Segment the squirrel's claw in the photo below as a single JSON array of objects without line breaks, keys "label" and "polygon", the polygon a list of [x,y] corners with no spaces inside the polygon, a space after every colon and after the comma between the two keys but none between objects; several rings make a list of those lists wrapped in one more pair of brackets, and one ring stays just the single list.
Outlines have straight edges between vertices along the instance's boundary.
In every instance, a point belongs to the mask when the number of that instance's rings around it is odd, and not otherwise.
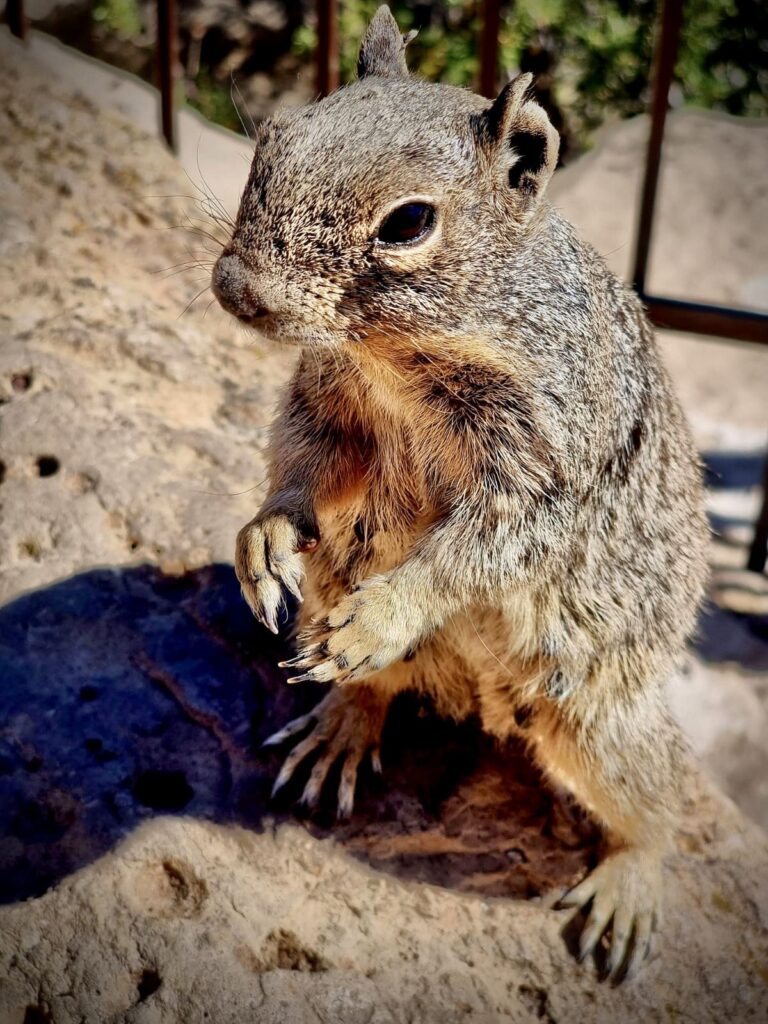
[{"label": "squirrel's claw", "polygon": [[310,713],[294,719],[281,729],[272,734],[262,742],[261,747],[263,748],[281,745],[286,740],[303,731],[311,722],[315,721],[314,715]]},{"label": "squirrel's claw", "polygon": [[303,575],[303,565],[298,551],[299,533],[286,514],[275,514],[261,521],[254,520],[241,530],[237,538],[235,558],[235,569],[244,598],[258,620],[275,634],[279,632],[279,613],[285,606],[287,594],[291,594],[298,602],[302,600],[300,586]]},{"label": "squirrel's claw", "polygon": [[287,784],[303,761],[319,748],[323,748],[311,770],[300,800],[305,807],[314,808],[319,801],[333,767],[337,762],[343,761],[337,794],[337,816],[341,819],[351,817],[359,768],[368,752],[374,772],[381,772],[380,738],[388,703],[375,701],[370,695],[362,702],[358,698],[359,691],[345,691],[334,688],[313,711],[290,722],[267,740],[265,745],[274,746],[299,733],[311,722],[315,723],[314,728],[288,755],[275,781],[272,791],[273,797]]},{"label": "squirrel's claw", "polygon": [[591,902],[590,912],[581,934],[579,946],[579,960],[583,961],[595,952],[604,935],[609,934],[609,950],[604,977],[615,983],[631,978],[649,954],[652,935],[658,916],[661,892],[660,860],[652,853],[629,848],[610,855],[583,881],[561,897],[558,907],[584,907]]}]

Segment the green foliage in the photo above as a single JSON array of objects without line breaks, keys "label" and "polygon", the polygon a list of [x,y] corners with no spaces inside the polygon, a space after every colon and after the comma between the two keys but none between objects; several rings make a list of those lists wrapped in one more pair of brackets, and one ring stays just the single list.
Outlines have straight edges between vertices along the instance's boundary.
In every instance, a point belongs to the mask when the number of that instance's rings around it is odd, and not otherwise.
[{"label": "green foliage", "polygon": [[762,0],[697,0],[685,25],[678,70],[686,101],[701,106],[726,110],[730,113],[756,117],[768,115],[768,5]]},{"label": "green foliage", "polygon": [[[553,70],[554,100],[563,112],[570,134],[583,146],[591,133],[608,115],[629,116],[646,110],[658,5],[657,0],[517,0],[506,7],[500,35],[500,62],[502,73],[516,72],[529,49],[541,45],[542,38],[551,45],[558,62]],[[755,116],[768,114],[768,4],[763,0],[687,0],[676,78],[682,99],[688,104]],[[416,7],[406,0],[392,0],[391,7],[403,31],[419,28],[419,35],[409,48],[409,62],[423,77],[469,87],[476,85],[482,5],[471,0],[445,0]],[[353,79],[359,40],[380,0],[343,0],[340,16],[341,60],[342,81]],[[294,38],[294,52],[309,59],[314,52],[315,32],[303,25]]]},{"label": "green foliage", "polygon": [[230,89],[215,80],[210,72],[205,68],[201,68],[188,91],[188,104],[200,111],[209,120],[237,132],[242,132],[242,127],[234,101],[231,96]]},{"label": "green foliage", "polygon": [[106,26],[111,32],[124,38],[133,38],[141,34],[143,27],[137,0],[102,0],[94,6],[92,13],[93,20]]},{"label": "green foliage", "polygon": [[[650,73],[659,0],[511,0],[504,8],[500,33],[500,77],[509,76],[522,66],[538,72],[540,93],[575,151],[588,145],[592,131],[610,116],[631,116],[647,109]],[[768,2],[764,0],[687,0],[676,77],[676,98],[687,104],[752,116],[768,116]],[[478,52],[483,4],[477,0],[389,0],[402,31],[420,30],[409,49],[409,64],[425,78],[475,88],[478,77]],[[380,0],[341,0],[339,34],[341,42],[340,62],[342,81],[354,79],[359,41]],[[204,66],[189,89],[192,104],[214,121],[238,129],[237,117],[227,89],[214,78],[216,69]],[[92,17],[115,36],[134,39],[143,32],[139,0],[97,0]],[[315,59],[316,33],[311,24],[303,23],[293,35],[292,50],[301,63]]]}]

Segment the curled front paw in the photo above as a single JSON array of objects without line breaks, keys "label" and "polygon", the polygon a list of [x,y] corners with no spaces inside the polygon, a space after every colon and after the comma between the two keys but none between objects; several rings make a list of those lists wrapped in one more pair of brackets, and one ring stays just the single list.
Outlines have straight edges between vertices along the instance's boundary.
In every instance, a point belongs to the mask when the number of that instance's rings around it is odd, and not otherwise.
[{"label": "curled front paw", "polygon": [[293,682],[307,681],[347,683],[361,679],[402,658],[415,638],[413,623],[408,622],[408,610],[398,605],[386,580],[378,580],[360,588],[343,599],[330,613],[327,618],[308,629],[299,637],[300,651],[298,656],[283,663],[283,667],[305,670],[288,681]]},{"label": "curled front paw", "polygon": [[634,975],[649,954],[652,935],[660,919],[662,889],[661,860],[655,853],[636,849],[624,849],[608,855],[588,877],[560,898],[560,906],[582,908],[592,904],[580,937],[579,956],[582,961],[593,954],[604,936],[608,939],[606,974],[615,982]]},{"label": "curled front paw", "polygon": [[236,543],[235,570],[244,597],[256,617],[274,633],[278,633],[278,614],[286,599],[286,591],[301,601],[300,585],[303,575],[303,568],[299,552],[308,547],[291,519],[283,514],[273,514],[261,520],[257,517],[239,532]]}]

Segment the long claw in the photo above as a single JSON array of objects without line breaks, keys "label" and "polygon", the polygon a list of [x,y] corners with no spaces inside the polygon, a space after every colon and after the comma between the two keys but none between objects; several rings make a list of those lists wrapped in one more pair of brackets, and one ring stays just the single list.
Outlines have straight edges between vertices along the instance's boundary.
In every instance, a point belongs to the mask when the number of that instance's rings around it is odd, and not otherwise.
[{"label": "long claw", "polygon": [[339,754],[338,749],[333,749],[321,757],[314,766],[307,782],[300,802],[308,807],[314,807],[318,801],[329,772]]},{"label": "long claw", "polygon": [[262,748],[280,745],[288,739],[304,729],[311,722],[315,720],[313,714],[306,714],[291,721],[284,727],[271,735],[261,744]]},{"label": "long claw", "polygon": [[282,581],[287,590],[288,590],[299,603],[303,603],[303,597],[299,586],[299,582],[293,577],[289,575],[284,576],[286,577],[282,577]]},{"label": "long claw", "polygon": [[274,798],[278,791],[287,783],[291,776],[293,770],[286,762],[283,766],[277,776],[273,785],[270,796]]},{"label": "long claw", "polygon": [[[647,912],[640,915],[635,922],[632,949],[627,959],[625,979],[630,980],[637,972],[649,955],[653,930],[653,915]],[[617,975],[621,966],[620,962],[617,969]]]},{"label": "long claw", "polygon": [[287,677],[286,682],[289,684],[294,684],[304,682],[308,682],[315,681],[315,679],[311,672],[307,672],[300,675],[291,677]]},{"label": "long claw", "polygon": [[358,769],[362,756],[362,752],[350,751],[343,765],[338,794],[337,815],[338,819],[347,819],[351,817],[354,805],[354,799]]},{"label": "long claw", "polygon": [[580,883],[563,894],[558,901],[558,908],[579,907],[583,907],[595,894],[596,886],[593,880],[593,875],[590,875]]},{"label": "long claw", "polygon": [[323,737],[315,730],[295,747],[284,763],[276,779],[271,792],[272,798],[285,785],[292,776],[297,766],[323,741]]},{"label": "long claw", "polygon": [[280,668],[306,668],[313,667],[319,663],[323,655],[321,645],[316,645],[311,649],[305,649],[295,656],[278,663]]},{"label": "long claw", "polygon": [[610,954],[607,967],[608,977],[612,980],[616,980],[620,973],[625,962],[630,944],[633,940],[633,912],[625,905],[620,905],[615,912],[612,928]]},{"label": "long claw", "polygon": [[614,909],[610,902],[596,902],[593,906],[580,938],[579,953],[579,961],[584,961],[594,950],[604,933],[613,915]]},{"label": "long claw", "polygon": [[260,621],[276,636],[279,632],[277,618],[278,607],[267,610],[265,609],[260,617]]},{"label": "long claw", "polygon": [[381,775],[383,771],[381,759],[381,752],[380,747],[374,747],[370,753],[370,758],[372,770],[377,774]]}]

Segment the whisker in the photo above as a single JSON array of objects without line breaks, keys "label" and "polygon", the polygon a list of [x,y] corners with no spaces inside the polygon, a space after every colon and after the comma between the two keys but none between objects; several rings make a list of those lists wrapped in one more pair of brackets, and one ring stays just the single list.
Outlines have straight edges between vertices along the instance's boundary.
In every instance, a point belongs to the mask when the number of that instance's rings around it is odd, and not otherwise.
[{"label": "whisker", "polygon": [[[241,91],[237,83],[233,72],[231,75],[231,80],[230,99],[238,115],[244,133],[247,138],[251,139],[255,138],[256,132],[256,126],[253,118],[248,109]],[[245,112],[249,119],[253,135],[249,135],[240,110],[239,106],[235,101],[232,94],[232,89],[236,90],[238,96]]]},{"label": "whisker", "polygon": [[206,283],[204,287],[194,296],[181,312],[176,319],[181,319],[187,312],[192,306],[209,287],[209,283]]}]

